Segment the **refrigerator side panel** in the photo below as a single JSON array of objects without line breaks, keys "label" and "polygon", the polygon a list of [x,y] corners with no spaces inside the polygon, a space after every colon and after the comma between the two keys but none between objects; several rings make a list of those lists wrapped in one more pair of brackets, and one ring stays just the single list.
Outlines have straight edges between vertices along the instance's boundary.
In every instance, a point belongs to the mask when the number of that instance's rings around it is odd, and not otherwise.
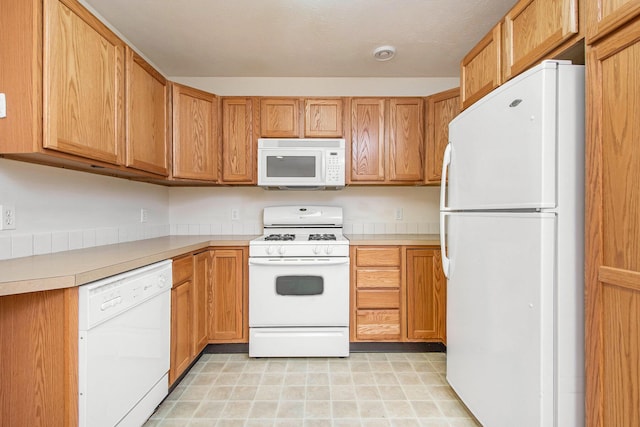
[{"label": "refrigerator side panel", "polygon": [[455,210],[532,209],[539,208],[556,208],[556,124],[557,62],[544,62],[494,91],[450,122],[451,162],[449,172],[448,207]]},{"label": "refrigerator side panel", "polygon": [[584,402],[584,208],[584,166],[585,162],[584,147],[584,67],[574,66],[561,66],[559,70],[558,123],[558,265],[557,312],[558,324],[557,329],[558,403],[558,426],[583,426],[585,409]]},{"label": "refrigerator side panel", "polygon": [[554,317],[556,216],[550,213],[448,213],[448,250],[451,261],[447,293],[447,380],[472,412],[483,425],[494,427],[547,427],[555,425]]}]

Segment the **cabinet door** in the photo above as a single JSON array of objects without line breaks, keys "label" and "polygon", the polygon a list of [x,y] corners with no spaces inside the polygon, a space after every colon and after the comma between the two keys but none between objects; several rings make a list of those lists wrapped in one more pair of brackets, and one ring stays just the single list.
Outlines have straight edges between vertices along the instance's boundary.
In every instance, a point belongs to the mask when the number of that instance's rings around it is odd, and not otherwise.
[{"label": "cabinet door", "polygon": [[638,119],[640,100],[640,19],[603,39],[587,51],[587,93],[586,210],[585,260],[586,264],[586,369],[587,425],[591,427],[620,426],[640,426],[638,371],[640,357],[640,228],[637,223],[640,216],[640,153],[638,142],[640,123]]},{"label": "cabinet door", "polygon": [[440,184],[443,157],[445,148],[448,143],[449,130],[448,127],[450,121],[457,116],[460,110],[460,89],[456,88],[427,97],[427,114],[426,139],[426,162],[425,179],[427,183]]},{"label": "cabinet door", "polygon": [[263,98],[260,102],[260,133],[261,137],[272,137],[295,138],[299,137],[299,125],[300,117],[299,110],[300,108],[298,99],[285,99]]},{"label": "cabinet door", "polygon": [[256,159],[257,142],[255,137],[254,100],[250,98],[225,98],[222,102],[222,122],[223,127],[222,142],[222,181],[228,183],[256,183]]},{"label": "cabinet door", "polygon": [[598,39],[625,24],[640,14],[640,0],[590,0],[585,1],[587,10],[587,42],[590,43]]},{"label": "cabinet door", "polygon": [[520,0],[507,14],[504,19],[505,33],[504,45],[506,62],[504,80],[508,80],[542,59],[555,48],[578,32],[578,0]]},{"label": "cabinet door", "polygon": [[332,138],[330,137],[341,138],[343,135],[343,106],[342,99],[305,99],[305,124],[304,137],[323,137]]},{"label": "cabinet door", "polygon": [[78,426],[78,287],[67,288],[5,296],[0,297],[0,388],[2,396],[0,400],[0,424],[4,427],[59,426]]},{"label": "cabinet door", "polygon": [[165,78],[148,64],[144,59],[127,47],[126,52],[126,82],[127,86],[126,97],[126,166],[166,176],[169,174],[168,165],[168,99],[169,95],[167,82]]},{"label": "cabinet door", "polygon": [[388,162],[388,180],[398,182],[421,182],[424,178],[424,111],[422,98],[397,98],[390,101],[389,115]]},{"label": "cabinet door", "polygon": [[246,297],[247,275],[245,270],[246,260],[242,249],[215,249],[212,258],[212,275],[209,307],[208,311],[209,325],[209,342],[247,342],[248,308]]},{"label": "cabinet door", "polygon": [[207,307],[209,298],[208,295],[210,272],[210,253],[208,251],[194,255],[193,274],[193,343],[194,347],[192,353],[195,358],[205,347],[208,341],[207,323]]},{"label": "cabinet door", "polygon": [[218,109],[216,97],[210,93],[173,83],[173,90],[173,177],[177,178],[198,180],[215,182],[218,176],[217,122]]},{"label": "cabinet door", "polygon": [[446,282],[441,267],[440,251],[436,249],[406,249],[406,277],[407,339],[412,340],[445,340],[446,306]]},{"label": "cabinet door", "polygon": [[463,59],[461,63],[461,96],[462,108],[466,108],[500,85],[502,81],[501,76],[501,23],[498,23]]},{"label": "cabinet door", "polygon": [[123,106],[124,80],[124,43],[76,2],[67,0],[49,0],[44,2],[44,55],[43,59],[44,147],[66,153],[115,164],[123,164],[124,123]]},{"label": "cabinet door", "polygon": [[171,345],[169,383],[172,384],[184,371],[188,367],[192,360],[192,281],[188,280],[174,287],[171,291]]},{"label": "cabinet door", "polygon": [[384,181],[385,175],[385,100],[380,98],[372,98],[360,99],[356,98],[351,101],[351,179],[354,183],[361,182],[368,182]]}]

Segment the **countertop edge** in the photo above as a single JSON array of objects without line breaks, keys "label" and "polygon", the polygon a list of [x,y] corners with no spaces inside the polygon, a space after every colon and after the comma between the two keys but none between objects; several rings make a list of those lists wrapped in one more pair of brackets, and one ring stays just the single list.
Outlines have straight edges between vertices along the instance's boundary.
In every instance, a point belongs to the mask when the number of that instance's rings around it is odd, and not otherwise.
[{"label": "countertop edge", "polygon": [[[0,277],[0,297],[4,296],[75,287],[147,265],[211,247],[248,247],[250,241],[258,235],[233,235],[211,236],[169,236],[63,252],[0,261],[0,271],[4,268],[9,271],[7,279]],[[351,245],[372,245],[423,246],[440,246],[439,236],[431,234],[345,234]],[[64,264],[73,264],[68,267]]]}]

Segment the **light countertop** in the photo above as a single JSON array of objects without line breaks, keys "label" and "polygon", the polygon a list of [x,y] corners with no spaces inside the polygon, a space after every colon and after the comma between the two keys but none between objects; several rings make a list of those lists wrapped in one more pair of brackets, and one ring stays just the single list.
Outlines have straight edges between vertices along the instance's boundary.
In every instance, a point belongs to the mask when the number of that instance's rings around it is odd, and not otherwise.
[{"label": "light countertop", "polygon": [[170,236],[76,250],[0,261],[0,296],[46,290],[74,287],[140,267],[212,246],[248,246],[249,241],[259,236],[243,235],[224,235],[222,236]]},{"label": "light countertop", "polygon": [[[26,257],[0,261],[0,296],[72,287],[81,285],[130,270],[209,247],[232,246],[248,246],[249,241],[260,236],[246,235],[210,235],[208,236],[170,236],[49,254]],[[346,234],[351,245],[416,245],[439,246],[439,236],[426,234]]]}]

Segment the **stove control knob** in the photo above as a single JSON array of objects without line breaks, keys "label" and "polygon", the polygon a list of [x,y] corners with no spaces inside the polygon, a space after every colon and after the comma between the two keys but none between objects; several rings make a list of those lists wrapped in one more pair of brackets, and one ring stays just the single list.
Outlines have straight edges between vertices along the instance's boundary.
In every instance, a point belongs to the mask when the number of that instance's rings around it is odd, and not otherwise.
[{"label": "stove control knob", "polygon": [[273,253],[275,249],[273,246],[268,246],[265,250],[267,254],[268,255],[274,254]]},{"label": "stove control knob", "polygon": [[321,252],[321,247],[319,246],[315,246],[313,249],[313,253],[317,255],[318,254]]},{"label": "stove control knob", "polygon": [[328,256],[329,255],[333,253],[333,248],[332,246],[329,246],[325,247],[325,252]]},{"label": "stove control knob", "polygon": [[278,250],[278,252],[280,255],[284,255],[286,251],[284,246],[280,246]]}]

